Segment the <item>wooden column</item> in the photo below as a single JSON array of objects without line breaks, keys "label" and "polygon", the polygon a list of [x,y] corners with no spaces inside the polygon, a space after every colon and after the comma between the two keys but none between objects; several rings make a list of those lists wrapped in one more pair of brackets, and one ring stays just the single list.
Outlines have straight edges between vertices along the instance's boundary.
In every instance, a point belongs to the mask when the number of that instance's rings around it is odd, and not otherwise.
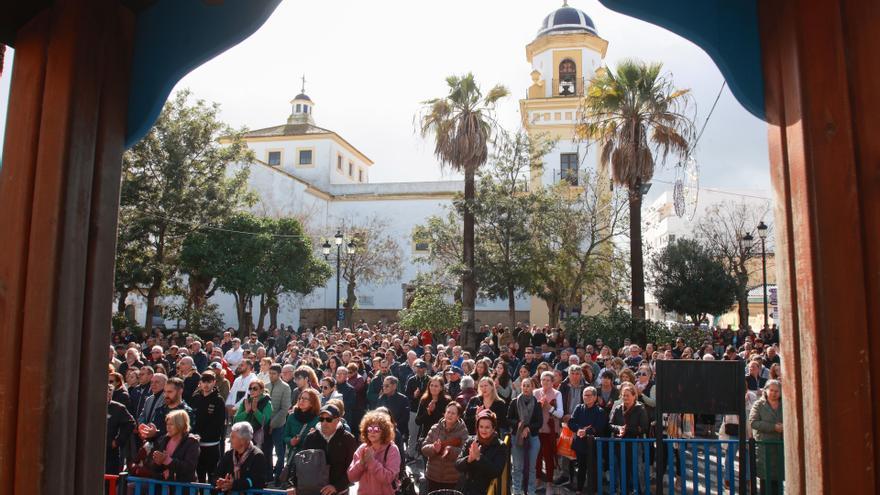
[{"label": "wooden column", "polygon": [[772,179],[776,197],[778,275],[781,295],[787,493],[878,493],[880,489],[878,445],[880,438],[880,262],[880,93],[876,90],[880,77],[880,33],[873,24],[880,16],[880,3],[873,0],[772,0],[760,2]]},{"label": "wooden column", "polygon": [[0,183],[0,344],[5,356],[0,362],[0,494],[101,494],[105,447],[106,388],[114,257],[128,80],[134,16],[116,0],[59,0],[18,31]]}]

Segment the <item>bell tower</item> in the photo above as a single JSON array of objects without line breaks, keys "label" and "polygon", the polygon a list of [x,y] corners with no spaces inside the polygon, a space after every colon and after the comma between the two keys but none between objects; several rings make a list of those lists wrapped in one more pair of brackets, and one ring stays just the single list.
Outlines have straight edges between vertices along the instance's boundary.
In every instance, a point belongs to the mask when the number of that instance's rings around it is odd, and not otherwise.
[{"label": "bell tower", "polygon": [[575,135],[576,124],[580,118],[580,104],[590,81],[600,69],[607,50],[608,42],[600,37],[592,20],[583,11],[569,6],[566,0],[563,5],[545,17],[535,39],[526,46],[526,57],[532,68],[530,75],[532,80],[526,99],[520,100],[520,110],[523,126],[531,136],[545,135],[558,141],[556,147],[542,159],[542,163],[533,165],[531,172],[531,186],[538,187],[549,185],[565,180],[576,186],[580,170],[584,168],[585,152],[578,144]]},{"label": "bell tower", "polygon": [[306,82],[304,74],[302,77],[302,83],[301,92],[290,102],[291,106],[291,113],[287,121],[288,124],[314,124],[312,113],[315,105],[308,95],[306,95],[304,91],[305,82]]}]

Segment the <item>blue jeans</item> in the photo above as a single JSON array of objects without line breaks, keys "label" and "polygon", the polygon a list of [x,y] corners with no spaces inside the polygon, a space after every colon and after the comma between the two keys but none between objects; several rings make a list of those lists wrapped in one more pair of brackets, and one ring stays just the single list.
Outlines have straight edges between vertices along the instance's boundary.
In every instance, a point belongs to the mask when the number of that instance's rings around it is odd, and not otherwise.
[{"label": "blue jeans", "polygon": [[[273,472],[273,476],[276,480],[279,477],[284,466],[286,451],[286,444],[284,441],[284,427],[280,427],[272,430],[272,442],[277,458]],[[271,457],[267,460],[271,463]]]},{"label": "blue jeans", "polygon": [[[525,493],[529,495],[535,494],[536,488],[536,483],[535,466],[540,447],[538,436],[530,436],[523,440],[523,445],[518,445],[516,439],[512,439],[512,493],[517,495]],[[524,474],[527,478],[527,490],[523,491],[523,478]]]}]

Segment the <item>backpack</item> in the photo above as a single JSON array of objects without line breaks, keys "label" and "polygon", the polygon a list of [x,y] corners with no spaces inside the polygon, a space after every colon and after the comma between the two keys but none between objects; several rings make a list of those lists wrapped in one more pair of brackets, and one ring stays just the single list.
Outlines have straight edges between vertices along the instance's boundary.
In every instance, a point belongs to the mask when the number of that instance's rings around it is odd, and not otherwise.
[{"label": "backpack", "polygon": [[297,494],[302,495],[319,495],[322,488],[329,484],[329,467],[326,461],[326,456],[324,450],[316,449],[310,449],[308,450],[303,450],[295,454],[294,459],[297,487]]},{"label": "backpack", "polygon": [[[406,474],[405,469],[393,483],[391,484],[395,491],[395,495],[417,495],[416,483],[411,475]],[[383,458],[383,464],[387,464],[388,451],[390,450],[390,444],[385,450]]]}]

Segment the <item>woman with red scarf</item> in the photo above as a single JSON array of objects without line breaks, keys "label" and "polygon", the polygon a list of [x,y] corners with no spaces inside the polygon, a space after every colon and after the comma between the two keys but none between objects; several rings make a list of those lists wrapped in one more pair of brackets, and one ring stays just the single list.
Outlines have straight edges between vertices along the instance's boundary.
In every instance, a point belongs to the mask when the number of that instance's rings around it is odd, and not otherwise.
[{"label": "woman with red scarf", "polygon": [[543,418],[542,425],[539,431],[539,438],[540,448],[535,468],[536,481],[543,481],[548,484],[552,482],[553,473],[555,469],[556,446],[560,429],[560,420],[563,416],[563,405],[561,393],[553,388],[554,374],[550,371],[544,371],[540,378],[541,388],[535,391],[534,395],[541,407]]}]

